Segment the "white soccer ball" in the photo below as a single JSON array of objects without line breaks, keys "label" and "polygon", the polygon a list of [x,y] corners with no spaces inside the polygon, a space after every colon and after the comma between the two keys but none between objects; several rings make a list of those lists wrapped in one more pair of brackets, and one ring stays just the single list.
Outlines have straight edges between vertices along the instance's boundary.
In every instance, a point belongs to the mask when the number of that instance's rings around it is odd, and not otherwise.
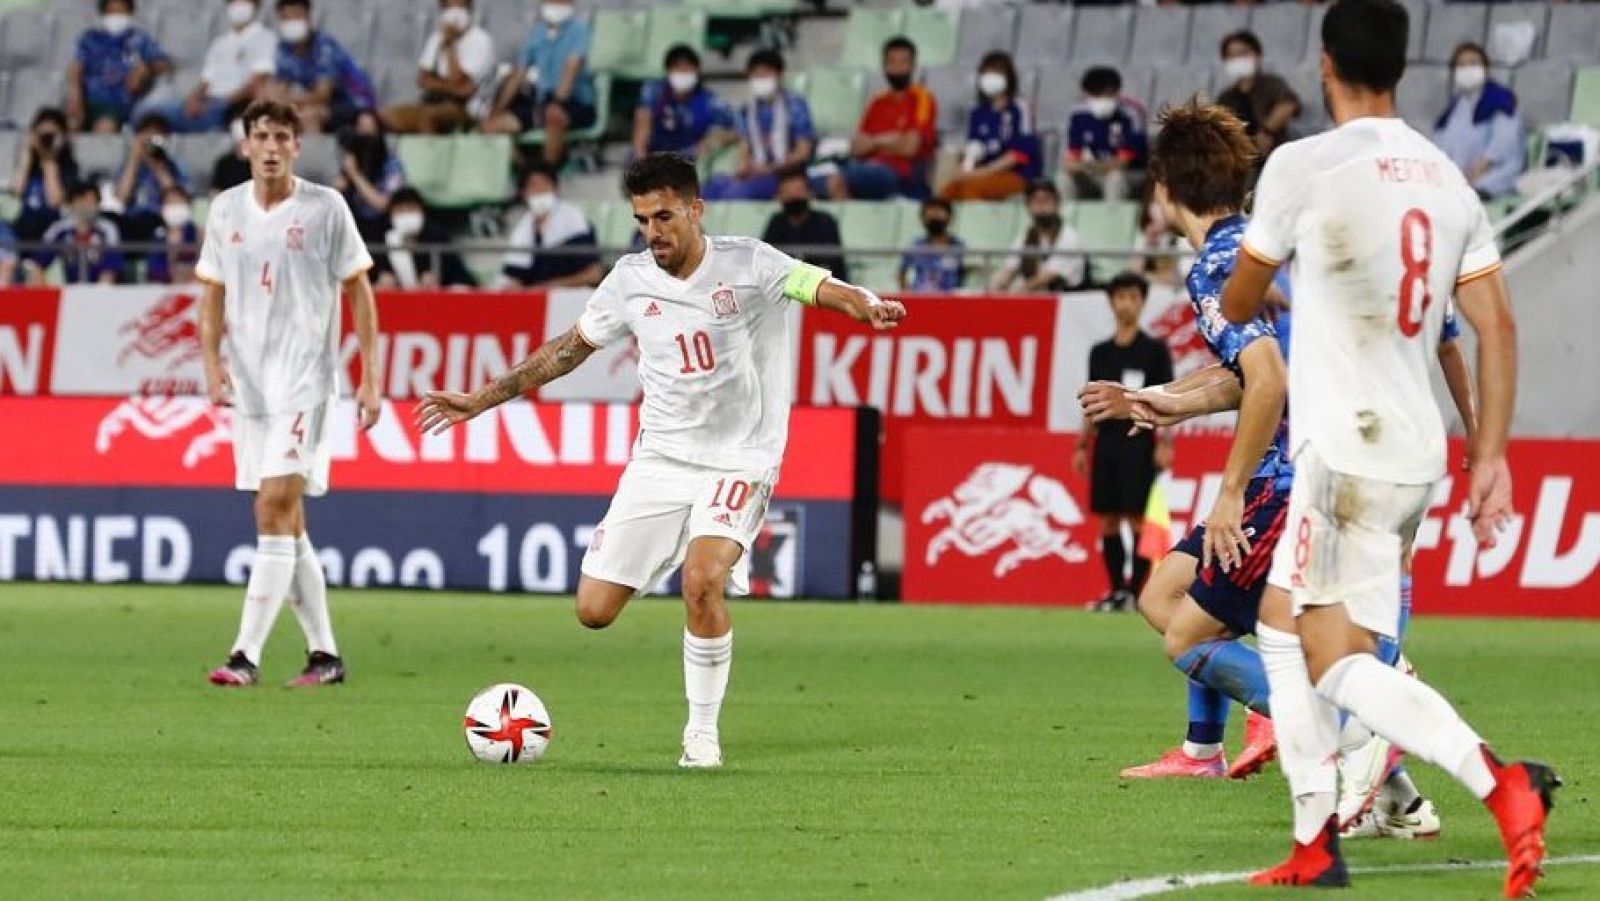
[{"label": "white soccer ball", "polygon": [[552,732],[550,717],[541,699],[530,689],[514,683],[503,683],[490,686],[476,695],[469,704],[464,717],[464,732],[469,749],[481,761],[495,763],[532,763],[538,761],[548,748]]}]

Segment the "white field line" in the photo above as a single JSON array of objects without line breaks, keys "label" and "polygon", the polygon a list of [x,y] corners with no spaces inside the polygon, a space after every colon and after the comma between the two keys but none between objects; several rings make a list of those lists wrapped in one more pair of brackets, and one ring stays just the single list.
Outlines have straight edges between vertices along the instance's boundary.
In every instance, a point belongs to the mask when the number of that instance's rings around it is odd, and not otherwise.
[{"label": "white field line", "polygon": [[[1244,882],[1253,870],[1223,873],[1183,874],[1120,882],[1101,887],[1057,894],[1045,901],[1128,901],[1205,886]],[[1505,861],[1482,861],[1480,862],[1413,864],[1350,868],[1351,875],[1379,875],[1386,874],[1503,869]],[[1600,854],[1548,858],[1544,862],[1545,867],[1600,864]]]}]

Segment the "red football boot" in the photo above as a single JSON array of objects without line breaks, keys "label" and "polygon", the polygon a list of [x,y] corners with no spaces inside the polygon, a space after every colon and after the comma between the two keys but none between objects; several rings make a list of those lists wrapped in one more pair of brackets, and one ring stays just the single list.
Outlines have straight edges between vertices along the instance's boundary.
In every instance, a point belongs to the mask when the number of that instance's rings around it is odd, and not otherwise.
[{"label": "red football boot", "polygon": [[1219,753],[1214,757],[1205,759],[1191,757],[1181,747],[1168,750],[1155,762],[1122,770],[1120,776],[1125,779],[1194,778],[1222,778],[1226,771],[1226,761],[1223,754]]},{"label": "red football boot", "polygon": [[1247,882],[1254,886],[1317,887],[1347,887],[1349,883],[1348,872],[1340,852],[1336,818],[1330,817],[1315,840],[1309,844],[1295,843],[1290,858],[1276,867],[1252,874]]},{"label": "red football boot", "polygon": [[1258,773],[1276,757],[1277,749],[1274,728],[1270,719],[1251,710],[1247,716],[1245,746],[1227,772],[1227,778],[1243,780]]},{"label": "red football boot", "polygon": [[1507,854],[1508,868],[1504,890],[1505,898],[1532,897],[1535,884],[1542,873],[1541,865],[1545,852],[1543,833],[1548,812],[1553,805],[1552,791],[1563,784],[1555,772],[1543,764],[1528,762],[1503,763],[1484,745],[1482,752],[1497,785],[1483,801],[1496,819]]}]

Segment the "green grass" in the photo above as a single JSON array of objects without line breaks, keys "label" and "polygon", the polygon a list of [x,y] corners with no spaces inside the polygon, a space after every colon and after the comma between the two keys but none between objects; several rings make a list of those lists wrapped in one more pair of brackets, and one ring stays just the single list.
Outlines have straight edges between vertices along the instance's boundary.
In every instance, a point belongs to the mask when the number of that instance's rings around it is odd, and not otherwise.
[{"label": "green grass", "polygon": [[[1275,862],[1287,848],[1287,796],[1277,769],[1249,784],[1124,784],[1115,774],[1181,738],[1182,686],[1136,619],[1036,610],[742,604],[736,608],[737,656],[722,729],[728,766],[720,772],[680,772],[675,765],[682,716],[679,607],[668,601],[641,602],[605,633],[582,631],[566,602],[528,598],[338,591],[334,611],[353,680],[342,688],[296,693],[274,687],[298,668],[301,640],[287,611],[266,657],[267,688],[224,692],[203,683],[236,629],[237,589],[0,585],[0,897],[499,898],[1037,898],[1129,877],[1248,868]],[[1420,619],[1409,654],[1506,753],[1543,756],[1567,776],[1549,840],[1552,855],[1599,853],[1600,624]],[[528,683],[548,702],[557,734],[546,761],[527,768],[477,764],[467,753],[458,724],[474,691],[500,679]],[[1351,843],[1352,865],[1409,864],[1498,857],[1493,825],[1474,800],[1435,770],[1414,768],[1445,819],[1445,837],[1435,843]],[[1367,875],[1349,898],[1497,897],[1499,872]],[[1600,896],[1600,866],[1552,869],[1541,899]],[[1211,899],[1246,894],[1234,886],[1182,895]]]}]

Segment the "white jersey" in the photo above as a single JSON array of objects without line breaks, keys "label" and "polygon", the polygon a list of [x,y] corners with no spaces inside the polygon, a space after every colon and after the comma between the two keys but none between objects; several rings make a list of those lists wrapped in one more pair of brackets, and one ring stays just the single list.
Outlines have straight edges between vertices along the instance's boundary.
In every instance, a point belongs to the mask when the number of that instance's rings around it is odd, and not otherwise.
[{"label": "white jersey", "polygon": [[1446,472],[1446,436],[1429,383],[1442,323],[1457,285],[1498,270],[1500,258],[1484,208],[1458,168],[1430,141],[1397,118],[1361,118],[1323,134],[1287,144],[1270,155],[1255,193],[1255,208],[1244,238],[1243,251],[1273,266],[1294,254],[1294,324],[1290,357],[1289,403],[1292,452],[1297,454],[1309,442],[1333,471],[1399,484],[1434,482]]},{"label": "white jersey", "polygon": [[661,269],[648,251],[623,256],[591,296],[577,326],[582,337],[597,349],[632,333],[639,345],[639,374],[643,395],[638,448],[681,462],[724,469],[772,469],[780,464],[786,441],[792,391],[792,352],[786,312],[790,300],[810,301],[825,272],[799,262],[763,242],[745,237],[707,237],[705,256],[695,273],[680,281]]},{"label": "white jersey", "polygon": [[245,415],[272,415],[307,411],[327,402],[335,391],[342,283],[373,265],[345,199],[335,190],[296,178],[291,196],[269,211],[261,209],[250,181],[219,194],[211,206],[196,276],[225,288],[225,352],[237,409]]}]

